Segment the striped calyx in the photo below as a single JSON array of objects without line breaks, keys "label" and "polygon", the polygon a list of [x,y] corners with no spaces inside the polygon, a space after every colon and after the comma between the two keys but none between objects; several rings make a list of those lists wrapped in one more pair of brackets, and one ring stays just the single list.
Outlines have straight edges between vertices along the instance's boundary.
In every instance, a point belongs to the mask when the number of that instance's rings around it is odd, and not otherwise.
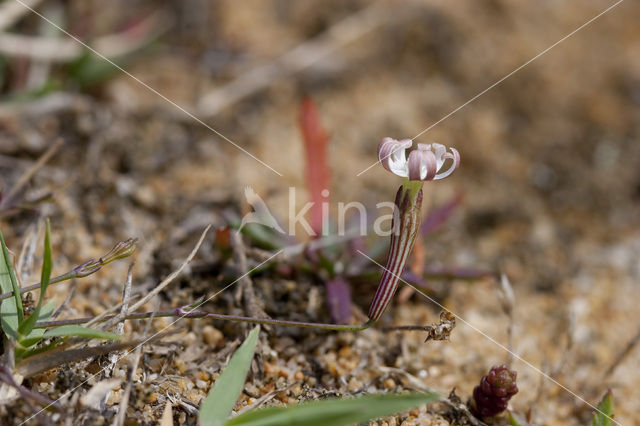
[{"label": "striped calyx", "polygon": [[398,286],[401,275],[420,228],[421,218],[422,190],[423,181],[407,181],[399,189],[396,195],[394,215],[389,253],[386,266],[383,273],[382,278],[373,300],[368,314],[370,321],[377,321],[383,314],[390,302]]}]

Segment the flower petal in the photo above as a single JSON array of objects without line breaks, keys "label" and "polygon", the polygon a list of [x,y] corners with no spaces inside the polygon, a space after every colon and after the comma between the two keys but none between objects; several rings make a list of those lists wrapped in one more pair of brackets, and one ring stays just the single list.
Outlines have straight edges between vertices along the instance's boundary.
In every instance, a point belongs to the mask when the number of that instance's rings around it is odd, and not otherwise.
[{"label": "flower petal", "polygon": [[454,147],[450,148],[451,153],[445,153],[443,156],[443,163],[446,158],[452,159],[452,163],[448,170],[442,172],[435,175],[434,180],[437,180],[445,178],[452,174],[460,165],[460,157],[459,153]]},{"label": "flower petal", "polygon": [[399,176],[404,177],[408,177],[408,172],[406,154],[406,149],[411,147],[413,141],[409,140],[398,141],[388,137],[382,140],[378,147],[378,159],[385,169]]},{"label": "flower petal", "polygon": [[437,163],[437,170],[440,170],[445,161],[443,157],[447,151],[445,146],[441,144],[437,143],[433,143],[430,145],[432,145]]},{"label": "flower petal", "polygon": [[[406,154],[406,150],[412,146],[412,140],[406,139],[398,141],[392,138],[386,137],[380,143],[378,147],[378,159],[385,169],[401,177],[407,177],[411,180],[420,180],[422,181],[443,179],[451,175],[460,164],[460,156],[458,152],[455,148],[451,148],[451,152],[447,152],[447,148],[444,145],[436,143],[428,144],[417,144],[417,149],[410,152],[408,160]],[[447,159],[451,159],[453,164],[445,171],[441,171]]]},{"label": "flower petal", "polygon": [[418,144],[418,149],[413,151],[409,155],[408,167],[409,177],[410,180],[432,180],[436,174],[437,170],[436,165],[436,160],[434,154],[429,150],[427,145]]}]

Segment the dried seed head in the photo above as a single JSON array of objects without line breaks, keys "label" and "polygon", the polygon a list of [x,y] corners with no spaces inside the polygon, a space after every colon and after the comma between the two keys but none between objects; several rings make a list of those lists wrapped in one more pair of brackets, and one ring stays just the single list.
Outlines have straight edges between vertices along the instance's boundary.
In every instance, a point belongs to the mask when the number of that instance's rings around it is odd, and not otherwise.
[{"label": "dried seed head", "polygon": [[137,239],[130,238],[125,241],[117,243],[110,251],[98,260],[92,259],[74,268],[74,272],[76,273],[76,277],[84,277],[94,273],[110,262],[130,256],[135,251]]},{"label": "dried seed head", "polygon": [[[412,141],[408,139],[399,141],[388,137],[382,140],[378,147],[378,159],[385,169],[399,176],[408,178],[414,180],[426,181],[443,179],[453,173],[460,164],[460,156],[458,151],[454,148],[450,148],[451,152],[447,152],[447,148],[444,145],[436,143],[428,144],[417,144],[417,148],[409,153],[408,160],[406,154],[406,150],[412,146]],[[452,162],[448,169],[442,171],[445,161],[450,158]]]}]

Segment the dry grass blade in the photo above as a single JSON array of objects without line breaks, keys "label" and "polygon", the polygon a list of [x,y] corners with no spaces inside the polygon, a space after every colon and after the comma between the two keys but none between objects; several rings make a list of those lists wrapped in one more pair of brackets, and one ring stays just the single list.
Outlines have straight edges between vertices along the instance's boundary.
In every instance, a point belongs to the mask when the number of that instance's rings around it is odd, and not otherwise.
[{"label": "dry grass blade", "polygon": [[236,232],[231,232],[231,240],[233,251],[233,258],[239,269],[240,276],[237,288],[237,299],[241,298],[245,309],[249,315],[249,316],[257,318],[268,318],[268,316],[259,305],[255,294],[252,281],[248,273],[249,269],[247,265],[247,261],[245,249],[240,233]]},{"label": "dry grass blade", "polygon": [[121,384],[122,380],[121,378],[113,378],[100,381],[91,387],[92,388],[80,397],[80,402],[83,406],[91,408],[95,410],[99,410],[103,409],[104,402],[108,394],[115,388]]},{"label": "dry grass blade", "polygon": [[138,339],[130,341],[114,343],[101,346],[81,348],[77,349],[61,349],[50,351],[30,357],[20,363],[16,367],[16,372],[22,375],[26,378],[47,370],[60,366],[67,363],[80,361],[87,358],[101,356],[116,351],[127,350],[143,343],[147,343],[159,340],[168,335],[172,334],[172,332],[160,333],[148,339]]},{"label": "dry grass blade", "polygon": [[38,160],[35,164],[30,167],[18,180],[7,194],[0,202],[0,209],[5,208],[10,205],[10,203],[18,193],[41,167],[48,162],[63,144],[63,139],[57,139],[45,152]]},{"label": "dry grass blade", "polygon": [[192,260],[199,249],[212,225],[208,225],[203,232],[199,240],[189,255],[182,264],[152,290],[139,301],[134,304],[129,310],[129,312],[134,312],[158,294],[177,277]]},{"label": "dry grass blade", "polygon": [[173,426],[173,419],[172,406],[171,401],[167,400],[167,401],[164,408],[162,417],[160,421],[160,426]]},{"label": "dry grass blade", "polygon": [[500,281],[501,287],[496,291],[503,311],[508,318],[507,331],[507,338],[508,358],[507,365],[511,365],[513,361],[513,355],[514,346],[513,342],[515,317],[515,308],[516,304],[515,299],[515,295],[511,283],[505,274],[501,274]]},{"label": "dry grass blade", "polygon": [[39,233],[39,228],[37,225],[29,226],[16,266],[16,276],[21,284],[24,278],[29,275],[32,270],[34,262],[34,256],[36,248],[36,244],[38,240],[37,237]]},{"label": "dry grass blade", "polygon": [[113,426],[124,426],[126,419],[126,413],[133,383],[133,376],[134,376],[139,364],[141,356],[142,348],[147,340],[146,335],[147,335],[151,324],[153,320],[152,316],[147,322],[143,335],[143,343],[136,347],[134,356],[134,360],[129,371],[127,385],[119,405],[116,419]]},{"label": "dry grass blade", "polygon": [[117,334],[122,334],[124,327],[122,321],[126,316],[128,312],[128,309],[131,296],[132,279],[133,269],[134,263],[131,263],[128,269],[127,277],[124,284],[123,289],[123,293],[122,300],[120,304],[120,312],[119,314],[103,323],[100,328],[106,329],[116,324],[116,329],[113,331]]},{"label": "dry grass blade", "polygon": [[[54,277],[50,279],[50,285],[56,284],[74,278],[81,278],[93,274],[109,263],[132,255],[136,248],[136,239],[131,238],[125,241],[120,242],[113,247],[107,254],[97,260],[92,259],[76,267],[67,273]],[[40,283],[31,285],[20,288],[20,293],[24,293],[30,291],[40,288]],[[13,292],[0,293],[0,300],[13,297]]]},{"label": "dry grass blade", "polygon": [[[102,312],[98,315],[89,320],[88,322],[84,323],[87,328],[97,323],[104,321],[105,317],[109,316],[111,314],[121,308],[123,302],[121,301]],[[136,294],[131,296],[130,300],[140,297]]]},{"label": "dry grass blade", "polygon": [[486,426],[486,423],[477,419],[470,411],[466,404],[456,395],[454,387],[447,400],[446,398],[441,401],[446,405],[451,408],[450,412],[445,415],[452,420],[452,424],[469,424],[473,426]]},{"label": "dry grass blade", "polygon": [[633,350],[637,346],[640,341],[640,328],[637,333],[632,337],[622,351],[620,351],[611,364],[605,371],[602,378],[605,378],[612,374],[615,370]]}]

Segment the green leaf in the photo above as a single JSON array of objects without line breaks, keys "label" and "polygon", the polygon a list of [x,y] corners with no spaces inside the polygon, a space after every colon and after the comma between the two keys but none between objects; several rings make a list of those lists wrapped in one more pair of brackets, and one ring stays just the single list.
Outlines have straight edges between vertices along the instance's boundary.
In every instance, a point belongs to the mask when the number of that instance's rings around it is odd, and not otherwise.
[{"label": "green leaf", "polygon": [[[15,354],[17,359],[21,358],[27,351],[27,349],[39,342],[41,340],[45,330],[44,328],[34,328],[27,336],[19,336],[18,344],[15,350]],[[41,309],[37,321],[48,321],[52,316],[56,306],[55,300],[48,301]]]},{"label": "green leaf", "polygon": [[508,412],[508,419],[511,426],[519,426],[518,422],[515,417],[511,412]]},{"label": "green leaf", "polygon": [[406,411],[419,405],[436,401],[440,399],[440,395],[433,393],[412,393],[400,395],[370,395],[346,399],[333,399],[309,402],[285,407],[273,407],[257,410],[248,411],[228,421],[225,426],[239,425],[246,426],[284,426],[288,425],[305,426],[322,426],[327,425],[338,426],[364,422],[374,419]]},{"label": "green leaf", "polygon": [[42,346],[29,348],[30,349],[23,349],[25,348],[20,349],[16,348],[16,361],[20,362],[32,356],[44,353],[49,351],[62,344],[64,341],[58,340]]},{"label": "green leaf", "polygon": [[20,293],[8,250],[1,232],[0,233],[0,242],[1,246],[0,255],[0,285],[3,293],[13,292],[14,298],[3,299],[0,305],[0,320],[3,330],[7,336],[16,339],[17,335],[18,324],[23,320],[23,308]]},{"label": "green leaf", "polygon": [[24,103],[36,100],[60,90],[62,86],[58,80],[49,78],[41,85],[32,89],[11,94],[5,97],[4,101],[8,103]]},{"label": "green leaf", "polygon": [[54,328],[48,330],[43,334],[43,338],[70,336],[88,338],[92,338],[112,340],[119,340],[122,336],[114,333],[93,329],[76,325],[65,325]]},{"label": "green leaf", "polygon": [[44,246],[43,263],[41,273],[40,288],[39,301],[33,313],[25,320],[19,324],[18,331],[19,336],[27,336],[32,331],[35,324],[39,317],[46,291],[50,281],[52,269],[52,257],[50,241],[50,223],[48,219],[46,221]]},{"label": "green leaf", "polygon": [[[76,60],[70,63],[67,69],[71,78],[82,88],[89,88],[97,85],[105,81],[109,78],[117,74],[118,70],[113,64],[96,56],[87,50]],[[120,58],[114,61],[120,66],[124,66],[124,61]]]},{"label": "green leaf", "polygon": [[256,348],[260,327],[256,326],[249,334],[247,338],[234,354],[226,367],[214,384],[212,389],[200,408],[199,417],[199,423],[203,426],[216,426],[223,425],[229,416],[243,389],[244,385]]},{"label": "green leaf", "polygon": [[598,412],[595,413],[593,417],[593,426],[611,426],[613,421],[614,411],[614,406],[612,398],[612,393],[610,389],[609,389],[601,401],[598,405]]}]

